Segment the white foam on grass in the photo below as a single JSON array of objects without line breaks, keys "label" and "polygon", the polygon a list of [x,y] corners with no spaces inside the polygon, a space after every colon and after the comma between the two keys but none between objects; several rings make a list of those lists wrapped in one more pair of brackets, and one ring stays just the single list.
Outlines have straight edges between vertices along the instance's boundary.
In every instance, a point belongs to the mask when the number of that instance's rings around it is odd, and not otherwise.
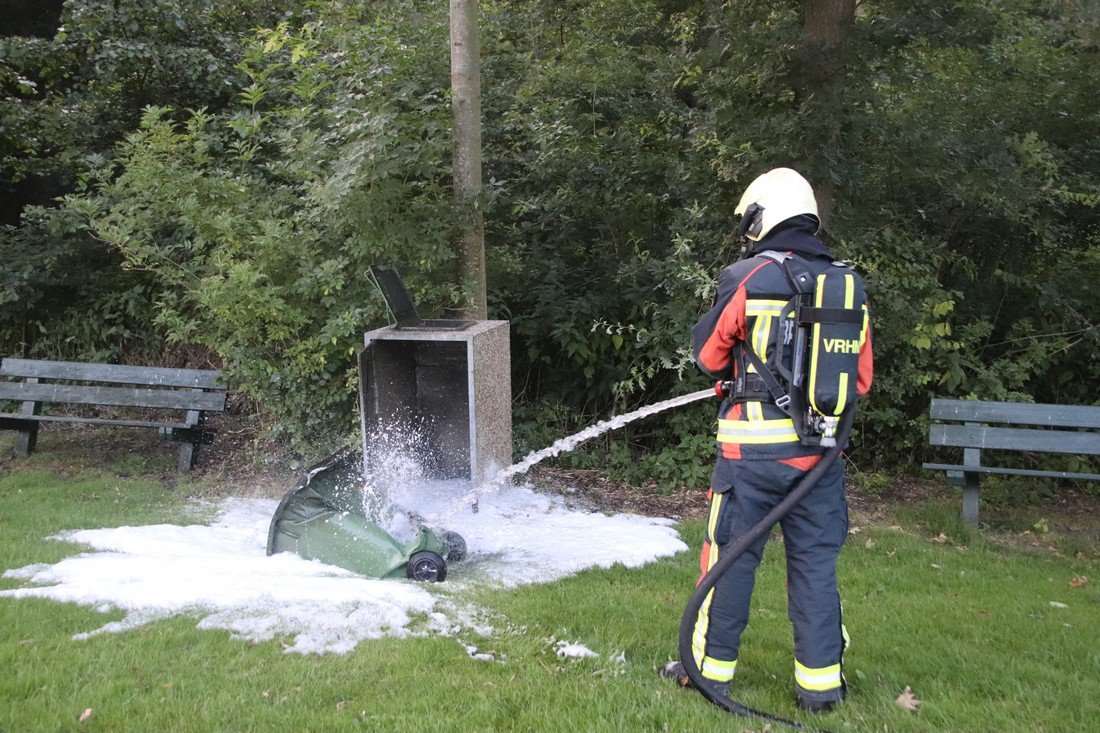
[{"label": "white foam on grass", "polygon": [[597,658],[599,655],[585,645],[575,642],[569,642],[564,640],[558,640],[554,645],[556,657],[562,658],[572,658],[576,659],[591,658]]},{"label": "white foam on grass", "polygon": [[[627,514],[607,515],[593,511],[569,509],[561,498],[538,493],[527,487],[498,486],[491,492],[480,497],[476,514],[470,506],[457,513],[452,511],[454,501],[469,490],[469,481],[423,481],[416,485],[406,485],[394,491],[391,498],[397,506],[415,506],[419,517],[430,525],[458,532],[466,541],[470,551],[468,561],[454,565],[450,582],[483,577],[503,586],[552,581],[592,567],[609,568],[618,563],[626,567],[638,567],[654,560],[688,549],[672,527],[674,520]],[[405,517],[403,527],[392,521],[386,528],[396,537],[407,540],[415,529],[415,522]]]},{"label": "white foam on grass", "polygon": [[[632,568],[687,549],[668,520],[621,514],[613,516],[569,509],[562,501],[522,488],[502,487],[481,499],[479,513],[467,511],[448,516],[448,528],[463,534],[469,548],[468,560],[451,565],[449,581],[437,586],[401,580],[367,579],[342,569],[286,553],[266,556],[267,533],[278,502],[254,499],[225,499],[215,520],[208,524],[142,526],[68,531],[54,538],[87,546],[91,550],[50,565],[36,564],[4,572],[4,577],[27,581],[24,587],[0,591],[0,597],[48,599],[81,604],[103,612],[121,609],[126,617],[76,637],[123,631],[160,619],[182,615],[199,616],[198,628],[227,630],[234,636],[254,641],[288,638],[287,651],[303,653],[345,653],[364,640],[388,636],[490,632],[479,611],[462,601],[463,589],[488,584],[505,586],[555,580],[589,567],[609,567],[617,562]],[[412,506],[429,521],[470,488],[467,481],[424,484],[401,499],[418,499]]]}]

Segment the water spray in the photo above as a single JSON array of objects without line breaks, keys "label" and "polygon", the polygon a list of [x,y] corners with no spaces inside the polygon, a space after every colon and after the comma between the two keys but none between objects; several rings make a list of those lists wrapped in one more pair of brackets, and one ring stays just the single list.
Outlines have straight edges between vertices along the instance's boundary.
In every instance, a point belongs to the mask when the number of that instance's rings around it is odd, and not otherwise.
[{"label": "water spray", "polygon": [[709,388],[696,392],[690,393],[652,404],[624,414],[600,421],[572,435],[559,439],[546,448],[530,453],[520,461],[498,472],[488,481],[476,487],[469,493],[461,497],[449,508],[440,515],[437,521],[442,521],[458,512],[465,506],[476,502],[478,498],[503,485],[514,476],[524,474],[534,466],[544,460],[572,450],[584,442],[643,418],[713,396],[714,390]]}]

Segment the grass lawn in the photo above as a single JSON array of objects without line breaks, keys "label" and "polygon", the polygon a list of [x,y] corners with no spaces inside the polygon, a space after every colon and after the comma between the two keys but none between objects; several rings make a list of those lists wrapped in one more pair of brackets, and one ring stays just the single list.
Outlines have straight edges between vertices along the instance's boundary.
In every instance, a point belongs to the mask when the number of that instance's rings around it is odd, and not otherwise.
[{"label": "grass lawn", "polygon": [[[343,657],[286,655],[279,641],[255,644],[231,639],[226,632],[197,630],[195,618],[184,617],[75,642],[71,637],[123,616],[45,600],[0,599],[0,731],[210,731],[277,730],[460,731],[464,730],[629,731],[765,730],[750,721],[732,718],[654,674],[674,654],[677,623],[697,572],[693,552],[640,568],[588,571],[559,582],[504,591],[481,590],[472,600],[489,613],[498,632],[490,638],[465,638],[504,661],[475,661],[456,638],[433,637],[365,642]],[[735,696],[748,705],[839,731],[1077,731],[1094,729],[1100,713],[1100,576],[1095,545],[1071,554],[1027,547],[1013,548],[962,528],[952,518],[958,508],[929,508],[879,524],[864,524],[849,538],[840,567],[846,624],[853,637],[845,668],[852,695],[842,710],[817,719],[796,713],[791,696],[791,640],[784,602],[782,545],[769,544],[743,645]],[[44,538],[65,529],[198,520],[184,511],[187,481],[168,492],[160,480],[111,476],[83,470],[71,475],[7,466],[0,478],[0,570],[56,561],[81,549]],[[558,659],[551,642],[560,639],[583,643],[600,655],[595,659]],[[907,685],[922,703],[917,711],[904,710],[893,702]],[[687,521],[680,530],[694,547],[702,531],[699,521]],[[20,581],[0,578],[0,589],[17,587]]]}]

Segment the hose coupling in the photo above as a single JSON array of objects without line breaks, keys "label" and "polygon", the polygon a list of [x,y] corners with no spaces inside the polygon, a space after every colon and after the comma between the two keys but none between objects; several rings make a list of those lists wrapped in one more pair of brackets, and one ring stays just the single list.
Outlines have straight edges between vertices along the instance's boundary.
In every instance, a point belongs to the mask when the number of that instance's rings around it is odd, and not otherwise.
[{"label": "hose coupling", "polygon": [[827,416],[821,419],[821,424],[822,436],[820,439],[820,446],[828,448],[833,447],[837,444],[835,437],[838,426],[838,418]]}]

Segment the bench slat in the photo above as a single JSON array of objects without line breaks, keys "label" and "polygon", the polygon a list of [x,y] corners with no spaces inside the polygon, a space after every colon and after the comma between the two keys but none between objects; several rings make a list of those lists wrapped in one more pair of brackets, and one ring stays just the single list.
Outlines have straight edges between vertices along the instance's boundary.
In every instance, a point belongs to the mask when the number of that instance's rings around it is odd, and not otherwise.
[{"label": "bench slat", "polygon": [[1100,406],[1064,405],[1041,403],[1007,403],[972,400],[959,400],[932,398],[929,417],[933,420],[949,420],[1029,425],[1048,425],[1062,427],[1100,428]]},{"label": "bench slat", "polygon": [[20,382],[0,382],[0,399],[27,402],[49,402],[194,410],[222,412],[225,408],[226,394],[222,391],[208,392],[54,384],[35,384]]},{"label": "bench slat", "polygon": [[1084,480],[1100,480],[1100,474],[1081,473],[1064,471],[1051,471],[979,466],[967,466],[947,464],[923,463],[922,468],[932,470],[941,470],[949,472],[964,472],[990,474],[1000,474],[1069,479]]},{"label": "bench slat", "polygon": [[931,425],[929,439],[930,445],[993,449],[1100,455],[1100,434],[1083,432],[959,425]]},{"label": "bench slat", "polygon": [[0,365],[0,376],[23,378],[30,377],[79,381],[90,381],[120,384],[132,384],[224,390],[225,386],[215,383],[220,379],[221,373],[215,370],[180,369],[157,367],[149,367],[5,358]]},{"label": "bench slat", "polygon": [[68,423],[92,425],[117,425],[125,427],[160,428],[175,428],[186,429],[195,427],[186,423],[179,423],[133,420],[119,420],[104,418],[87,418],[64,416],[40,415],[28,416],[4,413],[0,415],[0,425],[14,430],[28,422]]}]

